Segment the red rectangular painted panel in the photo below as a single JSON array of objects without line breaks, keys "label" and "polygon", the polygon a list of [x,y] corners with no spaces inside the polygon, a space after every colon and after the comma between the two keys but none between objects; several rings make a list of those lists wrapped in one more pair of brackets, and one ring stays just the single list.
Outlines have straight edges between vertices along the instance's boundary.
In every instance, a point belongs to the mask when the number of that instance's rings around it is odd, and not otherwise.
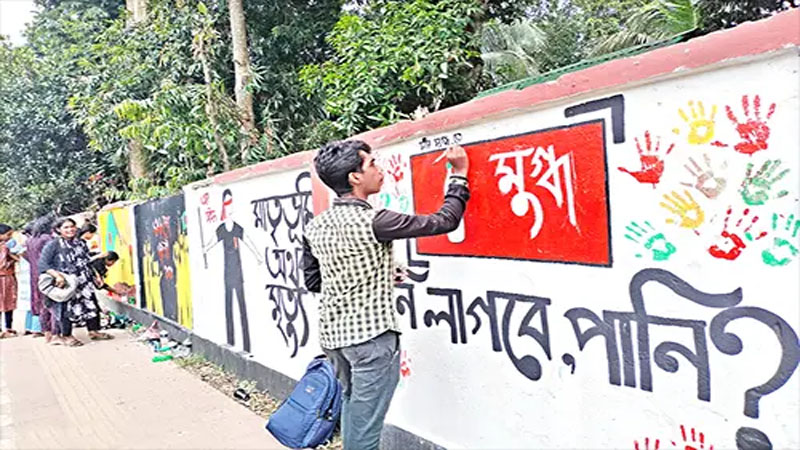
[{"label": "red rectangular painted panel", "polygon": [[[417,249],[419,254],[489,257],[611,266],[607,181],[603,119],[584,123],[533,132],[465,146],[470,160],[470,175],[471,199],[468,204],[461,230],[450,234],[417,239]],[[444,161],[432,164],[442,151],[437,151],[411,157],[415,209],[417,214],[429,214],[437,211],[444,199],[443,183],[447,169]]]}]

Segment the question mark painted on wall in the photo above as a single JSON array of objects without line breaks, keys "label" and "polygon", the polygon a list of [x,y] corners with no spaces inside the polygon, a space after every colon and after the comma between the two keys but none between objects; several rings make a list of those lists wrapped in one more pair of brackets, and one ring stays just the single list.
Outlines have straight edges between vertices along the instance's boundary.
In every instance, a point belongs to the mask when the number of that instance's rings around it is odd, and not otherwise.
[{"label": "question mark painted on wall", "polygon": [[[757,307],[735,307],[726,310],[714,317],[710,324],[710,334],[712,342],[722,352],[729,355],[736,355],[742,352],[743,346],[741,339],[733,333],[725,331],[726,326],[732,321],[742,318],[748,318],[759,321],[770,328],[775,334],[782,348],[782,355],[780,363],[774,375],[763,384],[750,388],[745,392],[744,413],[747,417],[759,418],[759,405],[761,398],[774,392],[784,385],[791,377],[795,371],[800,361],[800,345],[797,335],[792,328],[785,320],[773,313]],[[772,447],[768,437],[762,431],[749,427],[741,427],[736,434],[737,447],[741,449],[768,449]]]},{"label": "question mark painted on wall", "polygon": [[566,352],[563,356],[562,354],[562,359],[563,363],[569,366],[570,366],[571,370],[570,374],[575,374],[576,362],[574,358],[571,354],[567,353]]}]

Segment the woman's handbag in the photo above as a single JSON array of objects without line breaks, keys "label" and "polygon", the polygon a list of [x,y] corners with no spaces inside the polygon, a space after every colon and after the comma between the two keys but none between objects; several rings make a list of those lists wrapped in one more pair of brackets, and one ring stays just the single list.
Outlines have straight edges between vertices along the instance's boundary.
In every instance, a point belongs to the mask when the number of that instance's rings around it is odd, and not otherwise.
[{"label": "woman's handbag", "polygon": [[56,282],[55,277],[47,273],[42,273],[38,279],[38,287],[41,292],[53,301],[61,303],[66,302],[73,298],[75,296],[77,289],[77,278],[75,275],[65,274],[61,274],[65,281],[64,286],[60,288],[56,286]]}]

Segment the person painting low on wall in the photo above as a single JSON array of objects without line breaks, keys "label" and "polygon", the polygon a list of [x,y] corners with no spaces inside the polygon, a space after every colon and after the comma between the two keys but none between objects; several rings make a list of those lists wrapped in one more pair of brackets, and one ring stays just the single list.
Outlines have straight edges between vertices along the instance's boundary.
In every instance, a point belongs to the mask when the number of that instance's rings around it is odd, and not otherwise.
[{"label": "person painting low on wall", "polygon": [[[94,256],[89,264],[92,271],[93,280],[95,287],[99,290],[105,290],[113,294],[122,296],[126,293],[108,285],[105,279],[108,273],[109,268],[119,261],[119,255],[113,251],[108,251]],[[104,340],[113,339],[112,335],[98,331],[101,329],[99,313],[95,318],[88,319],[86,324],[90,339],[95,340]],[[101,311],[96,294],[93,296],[94,304],[98,312]]]},{"label": "person painting low on wall", "polygon": [[78,230],[75,221],[69,218],[61,218],[54,224],[58,236],[46,245],[42,251],[38,264],[39,272],[51,275],[55,280],[56,287],[63,287],[66,283],[65,275],[75,276],[76,286],[74,297],[66,302],[55,302],[48,300],[54,319],[61,325],[57,336],[53,338],[52,344],[63,344],[69,346],[80,346],[84,344],[72,335],[73,324],[82,322],[93,323],[92,319],[97,317],[99,313],[96,304],[92,271],[89,265],[91,260],[86,242],[77,237]]},{"label": "person painting low on wall", "polygon": [[17,331],[13,329],[13,315],[17,305],[17,294],[18,296],[16,273],[16,265],[20,257],[12,251],[14,247],[12,241],[13,228],[6,224],[0,224],[0,312],[3,317],[3,330],[0,334],[0,338],[13,337],[17,335]]},{"label": "person painting low on wall", "polygon": [[444,202],[438,212],[430,215],[408,215],[386,210],[375,211],[367,201],[368,196],[379,192],[383,182],[383,175],[368,144],[361,141],[330,142],[320,150],[314,160],[315,168],[321,180],[338,195],[331,208],[314,218],[306,227],[303,243],[304,255],[302,264],[306,288],[312,292],[321,292],[319,308],[319,325],[320,345],[335,369],[343,388],[343,401],[341,425],[345,450],[378,450],[384,420],[400,377],[400,330],[395,311],[393,290],[397,267],[393,260],[392,240],[444,234],[457,229],[470,196],[467,178],[469,163],[465,150],[458,146],[448,149],[446,155],[452,167]]}]

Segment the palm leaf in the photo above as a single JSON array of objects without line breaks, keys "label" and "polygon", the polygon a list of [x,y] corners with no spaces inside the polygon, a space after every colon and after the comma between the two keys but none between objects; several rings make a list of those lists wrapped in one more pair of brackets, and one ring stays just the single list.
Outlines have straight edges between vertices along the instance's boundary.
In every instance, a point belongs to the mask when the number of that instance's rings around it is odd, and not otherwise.
[{"label": "palm leaf", "polygon": [[633,13],[625,23],[623,29],[602,41],[593,49],[592,54],[596,56],[630,47],[654,42],[666,39],[676,35],[697,29],[701,26],[701,12],[696,0],[655,0]]},{"label": "palm leaf", "polygon": [[484,63],[484,70],[496,83],[500,84],[533,76],[539,73],[537,62],[533,56],[545,48],[545,33],[530,21],[518,20],[509,24],[494,22],[486,23],[481,32],[481,57]]}]

